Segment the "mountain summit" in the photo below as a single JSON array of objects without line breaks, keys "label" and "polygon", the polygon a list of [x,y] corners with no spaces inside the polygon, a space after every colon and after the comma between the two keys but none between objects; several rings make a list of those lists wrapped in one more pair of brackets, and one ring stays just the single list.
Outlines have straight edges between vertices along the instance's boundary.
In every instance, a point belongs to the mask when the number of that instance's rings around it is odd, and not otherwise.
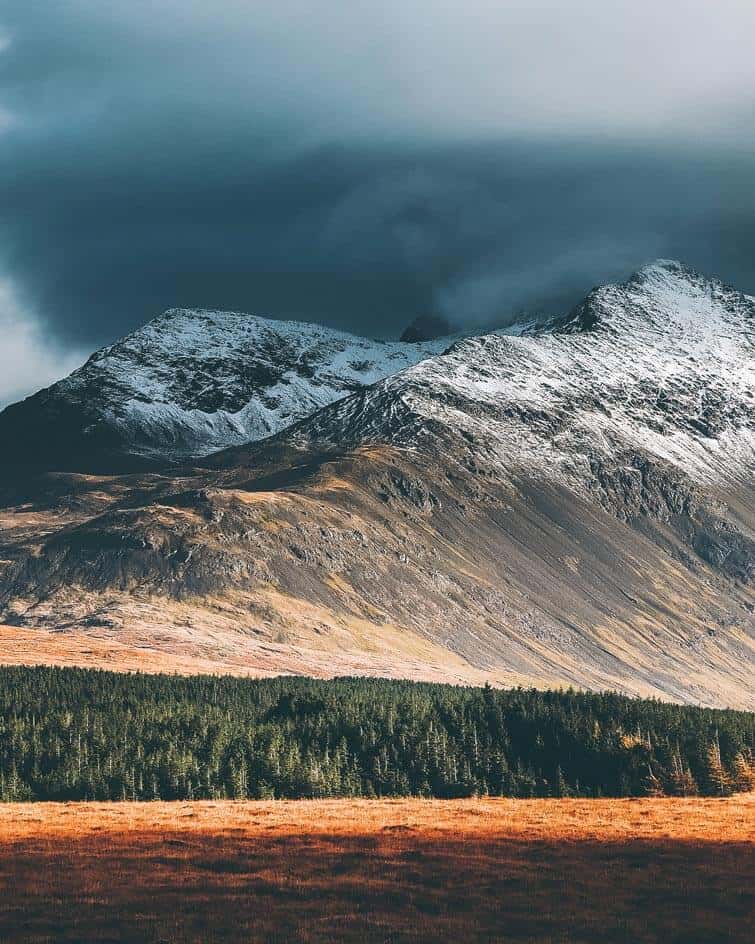
[{"label": "mountain summit", "polygon": [[94,636],[126,651],[173,653],[199,667],[261,673],[372,674],[490,683],[608,688],[705,704],[755,707],[751,682],[755,663],[755,300],[674,262],[662,261],[642,269],[625,283],[597,288],[574,310],[545,324],[440,343],[413,364],[307,414],[273,436],[213,453],[196,465],[148,475],[58,476],[41,484],[33,500],[3,510],[0,610],[7,622],[23,628],[66,629],[74,646]]},{"label": "mountain summit", "polygon": [[310,323],[282,322],[234,312],[171,309],[118,342],[94,353],[84,365],[61,381],[0,413],[0,437],[15,444],[11,458],[17,466],[35,469],[51,468],[84,471],[116,471],[193,458],[233,445],[268,437],[334,400],[442,350],[450,342],[410,343],[375,341]]},{"label": "mountain summit", "polygon": [[424,434],[445,431],[494,457],[500,477],[521,472],[581,487],[589,463],[615,463],[619,455],[642,454],[674,466],[698,483],[749,482],[755,463],[755,300],[696,274],[677,263],[664,261],[643,268],[626,283],[597,288],[568,316],[509,335],[500,333],[456,340],[442,355],[430,357],[313,416],[300,432],[335,443],[355,443],[373,439],[407,446],[416,445]]}]

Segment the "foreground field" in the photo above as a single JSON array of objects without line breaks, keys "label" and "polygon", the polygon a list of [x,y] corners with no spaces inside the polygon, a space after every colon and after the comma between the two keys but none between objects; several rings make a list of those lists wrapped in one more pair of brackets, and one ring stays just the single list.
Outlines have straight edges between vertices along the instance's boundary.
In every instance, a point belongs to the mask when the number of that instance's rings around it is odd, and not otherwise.
[{"label": "foreground field", "polygon": [[4,942],[127,942],[175,944],[226,942],[371,942],[608,941],[694,944],[751,940],[755,859],[755,796],[750,795],[718,800],[605,800],[328,801],[5,805],[0,810],[0,940]]}]

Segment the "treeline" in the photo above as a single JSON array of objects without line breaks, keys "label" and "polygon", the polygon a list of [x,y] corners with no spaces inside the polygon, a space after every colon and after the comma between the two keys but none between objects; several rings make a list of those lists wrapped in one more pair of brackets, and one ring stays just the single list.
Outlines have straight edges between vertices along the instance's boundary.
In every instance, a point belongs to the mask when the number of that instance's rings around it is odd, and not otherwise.
[{"label": "treeline", "polygon": [[458,797],[478,795],[525,797],[567,796],[722,795],[755,788],[755,714],[702,709],[606,694],[485,689],[370,679],[315,680],[298,678],[247,680],[233,678],[126,675],[90,670],[43,668],[0,668],[0,800],[115,800],[412,796]]}]

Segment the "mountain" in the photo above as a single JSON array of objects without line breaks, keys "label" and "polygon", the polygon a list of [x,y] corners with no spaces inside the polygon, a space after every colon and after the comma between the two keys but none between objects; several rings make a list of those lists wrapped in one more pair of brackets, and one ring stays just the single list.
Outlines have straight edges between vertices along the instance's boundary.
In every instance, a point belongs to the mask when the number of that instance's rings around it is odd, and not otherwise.
[{"label": "mountain", "polygon": [[697,703],[755,708],[755,351],[755,300],[671,261],[645,267],[624,284],[596,288],[572,313],[512,334],[457,339],[438,353],[322,408],[274,436],[214,453],[191,467],[127,475],[55,475],[40,484],[34,500],[0,510],[0,602],[10,640],[54,642],[76,660],[98,658],[144,664],[259,673],[372,674],[477,682],[612,689]]},{"label": "mountain", "polygon": [[421,342],[450,336],[453,332],[449,321],[442,316],[429,314],[419,316],[405,329],[400,338],[401,342]]},{"label": "mountain", "polygon": [[444,349],[449,342],[436,340],[423,343],[383,342],[362,338],[313,324],[275,321],[238,313],[176,309],[168,311],[115,344],[96,352],[82,367],[63,380],[0,413],[0,439],[13,445],[8,461],[23,470],[56,468],[80,471],[122,471],[200,456],[232,445],[265,438],[338,398]]}]

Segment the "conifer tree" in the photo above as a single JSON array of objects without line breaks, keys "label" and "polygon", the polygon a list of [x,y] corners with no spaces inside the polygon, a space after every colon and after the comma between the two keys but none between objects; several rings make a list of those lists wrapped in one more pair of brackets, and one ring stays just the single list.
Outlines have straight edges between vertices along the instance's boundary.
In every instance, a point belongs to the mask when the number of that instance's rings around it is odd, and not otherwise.
[{"label": "conifer tree", "polygon": [[718,732],[716,732],[716,736],[713,742],[709,745],[707,753],[707,775],[709,786],[709,791],[712,795],[725,796],[731,792],[732,784],[732,780],[725,768],[722,762]]},{"label": "conifer tree", "polygon": [[755,791],[755,762],[753,759],[752,753],[745,749],[739,752],[735,755],[733,763],[734,773],[734,788],[740,792],[751,792]]}]

